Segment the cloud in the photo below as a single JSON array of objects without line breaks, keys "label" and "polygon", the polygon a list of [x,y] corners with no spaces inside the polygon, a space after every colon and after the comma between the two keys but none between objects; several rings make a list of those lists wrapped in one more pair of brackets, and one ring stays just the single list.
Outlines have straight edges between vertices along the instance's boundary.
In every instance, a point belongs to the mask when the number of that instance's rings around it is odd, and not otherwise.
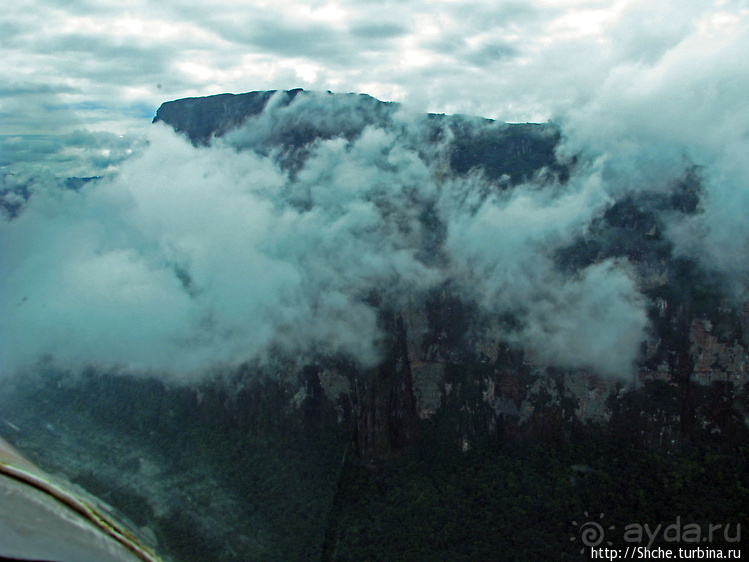
[{"label": "cloud", "polygon": [[305,58],[316,59],[320,58],[328,62],[346,61],[350,54],[350,49],[343,43],[345,39],[335,27],[325,23],[308,22],[295,24],[281,20],[258,18],[252,20],[250,24],[245,26],[227,25],[222,26],[221,31],[222,35],[240,43],[247,43],[263,51],[283,56],[300,56]]},{"label": "cloud", "polygon": [[744,93],[749,85],[749,66],[742,54],[749,48],[749,27],[745,13],[716,12],[707,14],[693,22],[693,31],[653,61],[643,60],[623,63],[611,69],[605,81],[589,102],[568,111],[562,121],[568,138],[566,152],[604,156],[606,161],[607,188],[612,194],[637,191],[660,191],[678,179],[690,166],[699,165],[703,191],[698,214],[688,217],[675,215],[668,218],[668,231],[678,253],[696,259],[709,268],[731,274],[739,285],[744,283],[740,278],[746,274],[745,258],[749,233],[744,218],[749,200],[747,185],[749,170],[742,155],[749,151],[749,103]]},{"label": "cloud", "polygon": [[556,250],[567,246],[577,237],[585,234],[591,222],[612,203],[603,186],[599,163],[592,170],[583,169],[564,186],[528,184],[496,196],[488,196],[475,212],[466,212],[462,206],[452,210],[446,245],[455,269],[454,276],[462,282],[466,296],[477,299],[481,309],[501,315],[512,314],[514,328],[503,335],[507,340],[529,351],[530,356],[545,363],[570,368],[592,368],[601,373],[613,376],[623,376],[630,372],[639,356],[639,344],[645,337],[648,324],[645,299],[640,295],[633,273],[626,262],[607,260],[592,265],[571,276],[560,271],[552,260]]},{"label": "cloud", "polygon": [[[502,335],[514,344],[532,348],[535,356],[558,366],[591,368],[612,376],[627,374],[637,356],[646,325],[645,307],[625,262],[608,260],[570,276],[555,268],[553,253],[575,239],[610,205],[598,163],[563,186],[544,177],[504,193],[478,175],[444,177],[444,145],[425,146],[426,122],[408,113],[385,112],[368,97],[305,93],[286,106],[271,98],[263,113],[208,146],[196,147],[161,124],[151,128],[147,147],[121,164],[117,172],[72,191],[34,184],[23,212],[1,224],[4,256],[2,267],[2,370],[11,371],[45,356],[72,368],[88,364],[189,377],[280,353],[301,358],[340,354],[367,368],[382,359],[382,335],[378,323],[378,309],[423,300],[429,292],[448,281],[490,315],[514,314],[518,323]],[[310,128],[331,136],[315,141],[289,170],[279,143]]]},{"label": "cloud", "polygon": [[[120,132],[134,127],[138,119],[125,109],[137,103],[155,108],[165,99],[203,94],[260,89],[287,89],[300,86],[325,90],[366,92],[381,98],[421,103],[425,109],[486,115],[516,117],[517,111],[507,112],[508,102],[517,108],[525,103],[536,104],[540,86],[526,79],[528,54],[538,50],[539,41],[554,40],[545,25],[558,13],[542,4],[507,2],[492,5],[418,2],[391,4],[364,2],[305,4],[293,2],[221,2],[210,7],[192,6],[169,0],[161,3],[139,2],[123,12],[116,2],[27,3],[6,9],[0,21],[10,32],[3,35],[4,65],[0,75],[4,84],[30,83],[58,88],[74,87],[79,93],[63,92],[59,100],[64,104],[90,100],[109,108],[106,114],[91,115],[79,111],[78,126],[109,121]],[[45,126],[47,109],[43,104],[19,98],[13,105],[26,111],[8,111],[23,116],[9,133],[32,133]],[[472,94],[468,100],[454,88],[456,83],[469,84]],[[549,58],[547,68],[533,70],[537,77],[556,63]],[[458,46],[450,52],[444,50],[449,44]],[[527,116],[537,114],[533,106]]]},{"label": "cloud", "polygon": [[378,21],[374,23],[362,20],[362,22],[351,26],[350,33],[355,37],[360,37],[370,41],[386,40],[403,36],[408,33],[407,27],[401,23],[397,23],[394,21],[386,21],[380,22]]},{"label": "cloud", "polygon": [[80,177],[90,177],[104,174],[138,150],[143,144],[141,137],[130,135],[118,135],[107,132],[93,132],[79,129],[63,135],[14,135],[0,136],[0,169],[4,170],[3,177],[15,176],[18,183],[47,172],[61,178]]},{"label": "cloud", "polygon": [[[3,225],[5,295],[9,298],[4,326],[4,365],[36,357],[44,350],[65,364],[112,364],[137,369],[173,369],[189,371],[192,366],[206,367],[238,352],[237,341],[241,339],[250,354],[269,338],[264,308],[278,305],[273,299],[276,288],[281,292],[290,277],[281,265],[266,259],[253,248],[254,237],[258,236],[268,209],[249,196],[243,196],[233,174],[238,166],[219,169],[225,154],[195,151],[182,140],[158,127],[151,138],[152,145],[143,155],[126,165],[119,176],[73,192],[37,194],[18,218]],[[176,274],[189,268],[193,290],[185,286],[185,277]],[[194,233],[205,232],[203,239]]]},{"label": "cloud", "polygon": [[335,139],[321,144],[294,180],[276,166],[274,159],[220,144],[198,149],[165,127],[155,126],[142,153],[123,164],[118,173],[75,191],[36,188],[24,211],[11,221],[3,221],[3,369],[9,370],[48,354],[64,365],[113,365],[134,370],[195,373],[248,360],[277,349],[297,353],[345,353],[363,365],[372,365],[379,357],[379,332],[376,309],[365,301],[375,290],[388,300],[425,289],[441,279],[439,275],[416,258],[421,234],[415,214],[420,200],[434,191],[426,165],[412,152],[397,145],[393,134],[378,129],[368,130],[352,146]]},{"label": "cloud", "polygon": [[633,272],[629,271],[625,264],[607,260],[585,268],[575,278],[563,280],[549,293],[542,293],[543,297],[528,310],[523,329],[509,339],[517,344],[524,344],[530,349],[531,357],[537,357],[547,364],[570,368],[587,368],[604,375],[621,378],[632,372],[636,362],[640,359],[640,344],[644,341],[648,324],[646,299],[639,293]]}]

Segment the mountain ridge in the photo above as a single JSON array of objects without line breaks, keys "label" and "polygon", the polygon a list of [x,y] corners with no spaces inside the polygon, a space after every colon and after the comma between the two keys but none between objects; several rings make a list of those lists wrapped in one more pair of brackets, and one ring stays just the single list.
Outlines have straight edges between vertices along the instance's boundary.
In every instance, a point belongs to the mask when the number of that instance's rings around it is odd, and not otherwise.
[{"label": "mountain ridge", "polygon": [[[503,330],[476,328],[482,314],[446,287],[430,296],[432,304],[390,311],[400,329],[387,331],[407,354],[378,376],[383,381],[396,380],[374,390],[406,405],[415,399],[417,410],[382,412],[359,411],[359,428],[360,456],[373,459],[403,440],[394,437],[391,443],[374,433],[393,432],[399,423],[416,426],[419,418],[428,418],[450,401],[451,389],[465,387],[465,381],[451,380],[455,366],[473,364],[481,390],[472,408],[480,411],[482,401],[494,413],[485,413],[484,429],[496,427],[499,419],[527,428],[535,426],[533,401],[550,395],[552,404],[571,400],[560,423],[596,420],[601,424],[611,417],[610,399],[621,385],[588,369],[557,371],[553,364],[535,357],[531,348],[503,340]],[[720,314],[735,318],[727,323],[747,325],[746,311],[711,313],[712,319],[693,315],[691,300],[710,283],[696,264],[673,258],[670,244],[663,239],[660,212],[696,213],[699,196],[699,176],[693,169],[666,195],[628,194],[613,203],[587,233],[557,253],[557,265],[575,272],[607,259],[626,260],[635,268],[639,285],[643,288],[654,331],[643,345],[643,359],[635,374],[636,386],[662,380],[682,389],[720,379],[734,386],[730,400],[745,390],[747,371],[734,356],[746,357],[746,330],[732,328],[727,337],[734,345],[721,345],[703,325],[726,324]],[[352,142],[366,128],[397,128],[403,125],[394,118],[401,106],[362,94],[317,93],[298,90],[226,94],[166,102],[159,109],[153,122],[164,122],[200,146],[225,138],[236,148],[268,151],[268,144],[294,156],[281,162],[304,160],[314,142],[340,137]],[[419,124],[422,142],[446,142],[450,173],[460,177],[479,171],[494,189],[506,190],[530,180],[566,182],[576,161],[560,163],[555,154],[563,132],[554,124],[504,124],[481,118],[430,114],[411,118]],[[693,365],[705,365],[705,354],[714,356],[713,365],[727,363],[738,366],[738,371],[713,370],[696,372]],[[262,142],[243,142],[241,132],[257,127]],[[322,365],[323,378],[339,380],[341,373]],[[693,404],[678,419],[682,431],[685,417],[695,423]],[[390,429],[364,422],[372,416],[388,421]],[[714,307],[725,306],[721,296],[705,294]],[[369,408],[379,408],[383,399],[371,397]],[[456,438],[461,448],[469,447],[470,437]],[[302,108],[291,117],[283,112],[293,105]],[[538,172],[550,169],[550,180],[538,179]],[[692,284],[686,296],[672,289]],[[692,268],[702,280],[697,281],[681,267]],[[344,119],[335,119],[337,110]]]},{"label": "mountain ridge", "polygon": [[[404,107],[396,102],[384,102],[366,94],[338,94],[297,89],[256,91],[239,94],[226,93],[200,97],[184,98],[162,103],[152,122],[162,122],[188,137],[193,144],[206,146],[213,139],[223,137],[261,115],[267,108],[281,115],[271,131],[262,140],[264,150],[270,145],[297,149],[316,140],[342,136],[350,140],[359,135],[366,126],[387,127],[399,127],[403,125],[393,122],[393,116]],[[453,157],[450,164],[459,173],[465,173],[474,168],[481,168],[490,178],[497,179],[508,172],[514,184],[546,165],[564,176],[567,168],[557,162],[552,150],[559,140],[559,128],[551,123],[503,123],[480,117],[428,113],[416,118],[426,126],[426,141],[439,141],[448,129],[453,137]],[[318,120],[311,114],[308,121],[283,120],[283,110],[294,104],[315,104],[314,111],[327,106],[327,122]],[[497,158],[501,155],[513,154],[518,162],[508,167],[508,158]],[[523,155],[534,155],[533,161],[525,161]]]}]

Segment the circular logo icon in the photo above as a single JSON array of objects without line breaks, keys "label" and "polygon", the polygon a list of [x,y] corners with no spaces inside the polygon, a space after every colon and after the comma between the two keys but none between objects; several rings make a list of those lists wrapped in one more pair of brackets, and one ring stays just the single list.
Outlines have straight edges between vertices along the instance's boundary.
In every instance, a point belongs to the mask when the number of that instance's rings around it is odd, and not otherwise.
[{"label": "circular logo icon", "polygon": [[[581,542],[584,545],[580,552],[584,552],[585,547],[596,547],[604,541],[605,537],[605,529],[600,523],[596,521],[589,520],[579,525],[576,521],[572,521],[572,525],[579,527],[579,533]],[[600,513],[597,519],[602,520],[605,514]],[[573,535],[570,539],[572,541],[576,541],[578,537]],[[590,517],[587,511],[583,513],[587,519]],[[608,527],[609,531],[615,528],[613,525]],[[610,541],[607,541],[608,546],[612,544]]]}]

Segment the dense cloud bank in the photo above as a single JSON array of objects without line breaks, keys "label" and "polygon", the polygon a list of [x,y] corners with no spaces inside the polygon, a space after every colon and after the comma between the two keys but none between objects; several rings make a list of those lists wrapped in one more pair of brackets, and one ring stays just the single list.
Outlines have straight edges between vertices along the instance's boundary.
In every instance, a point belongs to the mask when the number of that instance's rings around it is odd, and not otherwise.
[{"label": "dense cloud bank", "polygon": [[[383,357],[377,309],[423,302],[428,292],[446,284],[491,317],[511,318],[500,331],[503,338],[549,364],[567,368],[589,368],[604,375],[627,376],[637,360],[648,329],[647,306],[634,265],[624,256],[605,255],[572,269],[560,267],[558,253],[585,239],[617,200],[643,193],[665,193],[696,164],[707,166],[702,174],[705,187],[698,212],[659,211],[658,220],[678,254],[697,258],[738,280],[746,267],[735,260],[746,242],[746,228],[740,217],[746,206],[744,163],[733,157],[745,149],[746,139],[717,114],[718,133],[706,121],[678,122],[670,133],[666,123],[648,132],[637,119],[655,98],[631,99],[613,82],[597,102],[567,116],[560,158],[577,158],[568,178],[543,170],[511,187],[510,178],[450,169],[453,139],[448,128],[436,137],[431,120],[390,109],[386,118],[355,120],[357,106],[351,97],[305,95],[287,105],[270,100],[264,111],[224,136],[197,147],[162,123],[150,128],[147,146],[123,162],[115,173],[66,188],[53,181],[30,180],[23,190],[6,189],[4,197],[17,199],[0,224],[2,255],[0,357],[2,373],[12,372],[44,358],[72,368],[92,365],[188,377],[278,354],[302,359],[340,354],[367,368]],[[322,130],[325,136],[290,153],[283,131]],[[503,125],[474,119],[470,127],[496,133]],[[610,109],[630,105],[636,117]],[[664,88],[663,109],[673,105]]]},{"label": "dense cloud bank", "polygon": [[700,178],[701,190],[698,210],[686,220],[680,216],[663,217],[670,241],[675,243],[675,254],[696,260],[715,273],[725,276],[734,297],[744,298],[746,293],[747,257],[749,250],[749,223],[745,220],[749,205],[749,99],[745,94],[749,81],[749,70],[743,54],[749,47],[746,3],[737,11],[731,11],[731,3],[720,3],[724,10],[694,24],[681,40],[653,60],[630,61],[610,68],[603,83],[592,92],[588,102],[567,110],[561,120],[568,140],[564,148],[566,154],[586,154],[605,159],[605,175],[609,192],[615,196],[639,192],[664,193],[683,176],[685,168],[694,165]]},{"label": "dense cloud bank", "polygon": [[[445,174],[448,141],[425,146],[423,121],[404,114],[381,125],[364,126],[352,140],[340,137],[316,141],[293,170],[281,166],[282,154],[259,141],[278,130],[272,103],[267,110],[224,139],[199,148],[160,123],[149,132],[148,148],[124,163],[116,174],[70,189],[34,184],[24,208],[1,223],[3,247],[3,371],[11,371],[45,357],[69,366],[117,366],[132,370],[197,373],[276,353],[300,355],[343,354],[365,367],[376,363],[381,354],[377,307],[419,302],[427,292],[448,281],[490,313],[517,313],[520,328],[507,336],[535,349],[548,360],[566,366],[591,366],[612,374],[626,374],[636,356],[647,318],[626,263],[606,261],[569,276],[556,271],[550,253],[584,230],[587,224],[608,205],[597,174],[574,177],[564,185],[548,177],[503,191],[479,175]],[[277,115],[336,129],[336,97],[312,97]],[[262,146],[266,155],[245,148]]]}]

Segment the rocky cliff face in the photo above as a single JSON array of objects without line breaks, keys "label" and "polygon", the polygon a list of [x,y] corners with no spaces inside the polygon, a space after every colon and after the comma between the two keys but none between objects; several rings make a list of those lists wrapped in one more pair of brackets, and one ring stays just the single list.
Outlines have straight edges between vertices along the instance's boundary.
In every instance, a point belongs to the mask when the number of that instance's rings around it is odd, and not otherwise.
[{"label": "rocky cliff face", "polygon": [[[694,262],[674,255],[671,244],[664,235],[663,215],[698,213],[700,193],[699,172],[687,168],[681,181],[656,193],[645,191],[622,194],[584,229],[551,255],[555,270],[573,276],[592,266],[614,260],[628,262],[645,303],[650,328],[633,375],[611,377],[591,367],[573,367],[556,361],[535,344],[512,337],[516,315],[487,309],[449,279],[415,298],[388,300],[380,290],[379,326],[385,335],[379,365],[363,370],[340,358],[322,355],[302,365],[292,362],[285,372],[296,373],[298,389],[283,409],[304,412],[297,418],[308,430],[319,427],[322,419],[333,420],[353,436],[357,456],[370,463],[395,453],[417,440],[422,423],[437,423],[445,429],[445,439],[464,452],[489,435],[561,438],[596,423],[627,434],[627,438],[668,449],[697,434],[713,438],[745,431],[747,364],[747,311],[718,290],[719,279]],[[278,163],[292,174],[298,173],[321,139],[356,140],[366,128],[399,131],[418,121],[418,132],[407,140],[430,166],[436,182],[448,183],[456,178],[482,178],[474,182],[477,193],[463,193],[464,198],[502,195],[523,182],[566,184],[576,164],[575,159],[559,162],[554,152],[562,133],[551,124],[506,124],[460,116],[402,116],[398,106],[366,96],[319,94],[295,90],[287,92],[256,92],[179,100],[162,104],[154,120],[166,123],[198,145],[208,145],[220,138],[239,149],[277,155]],[[444,260],[441,250],[447,235],[444,221],[423,209],[425,262]],[[583,348],[593,343],[576,341]]]}]

